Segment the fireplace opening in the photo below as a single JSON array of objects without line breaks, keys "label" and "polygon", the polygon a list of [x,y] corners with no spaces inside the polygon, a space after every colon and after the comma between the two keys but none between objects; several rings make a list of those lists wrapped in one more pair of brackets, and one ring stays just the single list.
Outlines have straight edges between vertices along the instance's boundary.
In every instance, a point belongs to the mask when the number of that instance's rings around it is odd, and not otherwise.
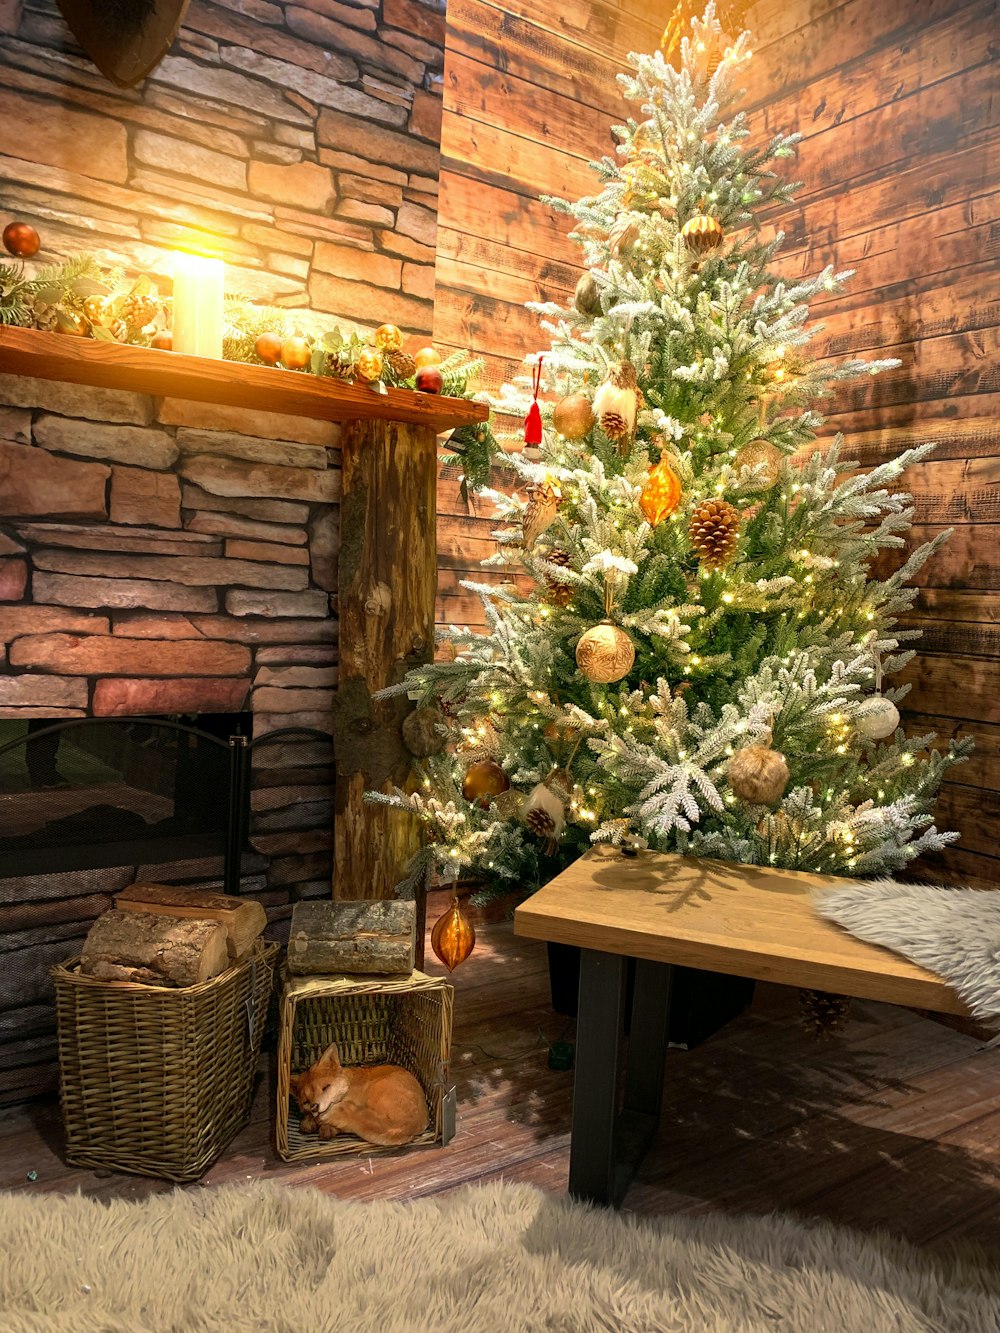
[{"label": "fireplace opening", "polygon": [[201,714],[119,718],[0,720],[0,878],[142,863],[229,854],[235,838],[245,833],[249,806],[249,783],[241,778],[252,721],[250,713]]}]

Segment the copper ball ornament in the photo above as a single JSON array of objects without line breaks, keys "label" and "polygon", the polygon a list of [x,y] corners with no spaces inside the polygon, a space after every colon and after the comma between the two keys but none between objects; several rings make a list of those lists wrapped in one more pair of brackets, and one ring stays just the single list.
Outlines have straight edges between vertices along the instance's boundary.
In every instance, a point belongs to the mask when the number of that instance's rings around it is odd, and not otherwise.
[{"label": "copper ball ornament", "polygon": [[462,793],[466,800],[473,802],[479,801],[488,802],[489,798],[498,795],[510,789],[510,779],[504,770],[495,760],[485,759],[472,762],[466,770],[462,784]]},{"label": "copper ball ornament", "polygon": [[379,380],[383,372],[384,366],[384,359],[380,351],[375,348],[365,347],[360,352],[355,364],[355,370],[359,378],[368,383],[373,383]]},{"label": "copper ball ornament", "polygon": [[781,451],[769,441],[759,439],[750,442],[738,451],[734,460],[734,465],[737,469],[748,468],[758,468],[757,477],[744,488],[751,491],[761,491],[771,489],[780,478],[784,457]]},{"label": "copper ball ornament", "polygon": [[431,941],[433,951],[449,972],[466,960],[474,949],[476,937],[474,928],[456,896],[447,910],[438,920],[433,927]]},{"label": "copper ball ornament", "polygon": [[775,805],[781,798],[789,781],[790,771],[785,757],[768,744],[761,743],[747,746],[736,752],[729,761],[727,773],[731,789],[738,799],[748,804],[759,805]]},{"label": "copper ball ornament", "polygon": [[717,218],[704,214],[699,214],[689,219],[681,229],[681,236],[686,246],[693,254],[702,257],[710,253],[722,244],[724,234],[721,224]]},{"label": "copper ball ornament", "polygon": [[255,353],[260,360],[270,365],[276,365],[282,358],[284,341],[280,334],[270,331],[265,331],[259,335],[255,342],[254,349]]},{"label": "copper ball ornament", "polygon": [[435,348],[428,346],[416,352],[414,356],[415,367],[418,369],[430,366],[436,366],[441,363],[442,358]]},{"label": "copper ball ornament", "polygon": [[415,387],[418,392],[433,394],[440,394],[443,389],[443,375],[437,365],[425,365],[417,368],[415,378]]},{"label": "copper ball ornament", "polygon": [[582,634],[576,648],[576,662],[583,675],[593,683],[606,684],[616,682],[627,676],[635,662],[635,646],[628,634],[623,630],[609,621],[603,621]]},{"label": "copper ball ornament", "polygon": [[2,235],[3,245],[9,254],[19,259],[29,259],[36,255],[40,247],[40,235],[34,227],[27,223],[19,221],[13,221],[5,226]]},{"label": "copper ball ornament", "polygon": [[595,419],[590,401],[583,392],[574,392],[556,404],[552,420],[555,430],[566,439],[573,441],[581,439],[589,434],[595,423]]},{"label": "copper ball ornament", "polygon": [[311,356],[311,348],[307,340],[300,336],[294,336],[283,340],[280,357],[281,364],[289,370],[303,370],[310,364]]},{"label": "copper ball ornament", "polygon": [[393,353],[398,352],[402,349],[403,341],[403,334],[398,327],[390,323],[384,323],[375,331],[375,342],[378,349],[384,353]]}]

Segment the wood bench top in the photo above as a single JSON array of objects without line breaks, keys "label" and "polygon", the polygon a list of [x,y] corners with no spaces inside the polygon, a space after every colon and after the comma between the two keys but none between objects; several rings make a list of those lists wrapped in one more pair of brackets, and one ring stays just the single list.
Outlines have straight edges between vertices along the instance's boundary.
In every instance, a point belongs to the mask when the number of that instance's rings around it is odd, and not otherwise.
[{"label": "wood bench top", "polygon": [[608,846],[590,850],[515,911],[516,935],[591,949],[965,1016],[969,1011],[955,992],[937,976],[885,949],[859,940],[816,914],[808,899],[812,890],[844,886],[841,878],[645,851],[633,859]]}]

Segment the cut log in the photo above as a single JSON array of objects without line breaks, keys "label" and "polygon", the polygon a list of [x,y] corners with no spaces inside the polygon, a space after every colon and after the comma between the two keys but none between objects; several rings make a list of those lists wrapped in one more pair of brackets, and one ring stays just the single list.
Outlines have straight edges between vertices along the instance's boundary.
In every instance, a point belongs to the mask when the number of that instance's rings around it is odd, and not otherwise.
[{"label": "cut log", "polygon": [[147,912],[110,910],[95,921],[85,941],[81,959],[81,972],[99,979],[165,986],[184,987],[203,982],[221,973],[229,965],[226,928],[214,920],[184,919]]},{"label": "cut log", "polygon": [[287,959],[288,971],[294,975],[368,974],[410,974],[414,967],[415,931],[415,903],[409,902],[368,900],[359,902],[311,901],[297,903],[293,909]]},{"label": "cut log", "polygon": [[229,959],[239,959],[248,951],[267,924],[266,912],[258,901],[201,889],[140,882],[130,886],[116,895],[115,904],[119,910],[133,912],[150,912],[178,918],[190,918],[216,921],[226,929]]}]

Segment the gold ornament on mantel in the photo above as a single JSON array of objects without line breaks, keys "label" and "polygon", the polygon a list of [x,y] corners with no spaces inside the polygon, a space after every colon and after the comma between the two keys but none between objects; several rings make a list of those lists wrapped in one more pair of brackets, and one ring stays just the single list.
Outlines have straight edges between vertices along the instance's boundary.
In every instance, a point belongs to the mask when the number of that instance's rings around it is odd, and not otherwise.
[{"label": "gold ornament on mantel", "polygon": [[748,468],[762,468],[757,477],[746,485],[745,489],[753,492],[771,489],[777,482],[781,474],[784,456],[778,448],[767,440],[757,439],[742,447],[735,456],[734,465],[737,469]]},{"label": "gold ornament on mantel", "polygon": [[576,662],[583,675],[593,683],[607,684],[616,682],[627,676],[635,662],[635,645],[627,633],[606,619],[585,632],[578,642],[576,649]]},{"label": "gold ornament on mantel", "polygon": [[376,349],[365,347],[359,353],[355,368],[358,377],[369,383],[373,383],[381,378],[384,366],[384,361],[381,352]]},{"label": "gold ornament on mantel", "polygon": [[395,353],[401,351],[403,344],[403,334],[397,326],[386,322],[375,331],[375,343],[377,348],[384,353]]},{"label": "gold ornament on mantel", "polygon": [[718,219],[708,214],[698,214],[688,220],[681,228],[681,236],[688,250],[698,257],[703,258],[719,247],[723,240],[723,229]]},{"label": "gold ornament on mantel", "polygon": [[743,802],[753,805],[775,806],[782,797],[789,781],[790,773],[786,759],[781,753],[772,749],[769,735],[765,741],[742,748],[733,755],[728,764],[727,774],[732,792]]},{"label": "gold ornament on mantel", "polygon": [[475,945],[476,935],[471,921],[465,913],[456,894],[448,909],[438,920],[433,927],[431,941],[433,951],[450,973],[471,955]]},{"label": "gold ornament on mantel", "polygon": [[562,399],[554,408],[552,422],[556,431],[566,439],[572,441],[580,440],[589,434],[596,422],[589,398],[582,392],[577,391]]},{"label": "gold ornament on mantel", "polygon": [[561,493],[555,482],[545,481],[526,487],[527,503],[521,517],[524,550],[530,550],[539,536],[547,530],[555,520],[561,500]]}]

